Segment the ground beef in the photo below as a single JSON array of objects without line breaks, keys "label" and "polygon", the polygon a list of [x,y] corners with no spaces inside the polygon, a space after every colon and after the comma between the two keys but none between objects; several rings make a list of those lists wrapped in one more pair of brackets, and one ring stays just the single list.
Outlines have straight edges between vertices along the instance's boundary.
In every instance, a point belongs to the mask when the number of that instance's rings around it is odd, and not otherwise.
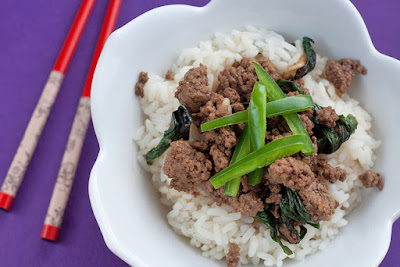
[{"label": "ground beef", "polygon": [[243,104],[238,102],[239,103],[234,103],[230,106],[232,107],[232,112],[234,113],[238,112],[243,111],[246,109],[244,105]]},{"label": "ground beef", "polygon": [[304,125],[306,129],[308,134],[311,136],[313,133],[314,124],[313,123],[307,115],[303,114],[299,114],[299,117],[303,123],[303,125]]},{"label": "ground beef", "polygon": [[270,62],[268,58],[264,57],[258,57],[256,61],[266,70],[273,80],[277,80],[281,77],[280,76],[277,71],[275,65],[274,65]]},{"label": "ground beef", "polygon": [[242,102],[249,102],[254,85],[258,80],[252,61],[257,61],[271,76],[275,80],[279,78],[279,75],[274,67],[267,58],[260,58],[256,60],[248,58],[244,58],[239,62],[235,62],[232,66],[225,69],[219,74],[218,79],[219,81],[218,92],[222,94],[222,93],[226,88],[230,88],[236,90],[240,96]]},{"label": "ground beef", "polygon": [[205,105],[200,108],[200,111],[203,117],[203,119],[202,123],[214,120],[231,114],[228,104],[224,103],[224,97],[221,95],[213,92],[210,99]]},{"label": "ground beef", "polygon": [[281,116],[274,116],[276,117],[267,118],[267,126],[266,137],[266,141],[270,141],[278,139],[279,138],[274,138],[271,136],[277,136],[282,137],[287,136],[292,134],[292,133],[284,118]]},{"label": "ground beef", "polygon": [[264,178],[268,180],[269,183],[274,184],[281,184],[294,190],[299,190],[299,194],[305,207],[310,214],[311,219],[315,221],[330,220],[330,216],[334,213],[338,203],[329,193],[326,187],[316,176],[309,165],[300,160],[291,157],[287,157],[276,161],[275,163],[271,164],[266,173]]},{"label": "ground beef", "polygon": [[268,186],[269,190],[273,193],[280,193],[282,189],[281,185],[277,184],[268,184]]},{"label": "ground beef", "polygon": [[318,155],[318,151],[317,138],[314,136],[312,136],[310,137],[313,145],[314,151],[314,153],[313,154],[305,155],[302,153],[298,153],[297,158],[298,159],[299,159],[305,163],[310,166],[311,170],[315,173],[317,172]]},{"label": "ground beef", "polygon": [[193,123],[198,127],[200,127],[203,123],[211,121],[224,116],[232,114],[231,113],[231,112],[229,104],[229,100],[225,101],[224,102],[225,98],[221,95],[214,92],[210,93],[210,99],[204,106],[200,107],[200,112],[192,114]]},{"label": "ground beef", "polygon": [[170,80],[170,81],[174,80],[174,76],[171,70],[167,70],[169,71],[167,72],[165,78],[166,80]]},{"label": "ground beef", "polygon": [[[262,180],[265,187],[266,188],[262,191],[266,192],[266,195],[265,202],[271,204],[271,203],[278,204],[281,202],[282,198],[282,193],[281,195],[282,187],[280,184],[274,184],[270,183],[268,179],[264,179]],[[265,176],[267,172],[264,172],[264,178]]]},{"label": "ground beef", "polygon": [[278,193],[271,193],[270,196],[268,196],[265,200],[265,202],[270,204],[272,203],[276,204],[280,204],[282,199],[282,195]]},{"label": "ground beef", "polygon": [[314,115],[314,111],[311,107],[311,109],[306,110],[300,113],[306,115],[307,117],[311,119]]},{"label": "ground beef", "polygon": [[210,152],[209,152],[212,157],[214,163],[215,171],[218,172],[225,168],[229,166],[230,161],[232,154],[232,150],[228,149],[227,149],[223,146],[215,144],[211,146]]},{"label": "ground beef", "polygon": [[334,183],[338,180],[342,182],[344,182],[346,180],[347,174],[345,170],[339,167],[332,167],[326,160],[320,159],[318,161],[318,166],[321,167],[322,171],[322,177],[323,177],[328,181],[333,184]]},{"label": "ground beef", "polygon": [[206,140],[204,139],[199,140],[193,141],[190,143],[193,148],[202,152],[208,152],[210,149],[211,144]]},{"label": "ground beef", "polygon": [[292,220],[291,222],[294,227],[305,225],[306,223],[302,221],[294,221]]},{"label": "ground beef", "polygon": [[209,101],[211,97],[211,93],[208,87],[207,67],[201,64],[199,67],[190,69],[184,76],[183,80],[179,82],[175,96],[181,104],[185,105],[187,109],[191,112],[199,112],[201,106],[205,104]]},{"label": "ground beef", "polygon": [[266,143],[277,140],[278,139],[292,135],[292,132],[288,132],[282,133],[277,130],[276,128],[271,131],[267,131],[266,134]]},{"label": "ground beef", "polygon": [[135,86],[135,95],[140,97],[143,98],[144,96],[144,87],[148,80],[149,80],[147,72],[140,72],[138,81]]},{"label": "ground beef", "polygon": [[339,116],[334,109],[330,106],[326,107],[323,108],[323,109],[315,111],[317,120],[321,124],[331,128],[336,126],[336,121],[340,120],[339,119]]},{"label": "ground beef", "polygon": [[325,74],[328,80],[334,85],[336,90],[336,94],[341,97],[348,89],[350,87],[351,81],[356,71],[364,75],[365,75],[367,71],[364,67],[360,65],[360,60],[353,61],[347,58],[345,58],[338,61],[328,60],[325,67]]},{"label": "ground beef", "polygon": [[296,244],[298,241],[296,234],[290,231],[286,225],[287,224],[282,224],[279,228],[279,230],[280,234],[284,236],[287,240],[288,242],[292,244]]},{"label": "ground beef", "polygon": [[[219,206],[224,203],[228,203],[228,201],[231,197],[224,194],[224,186],[219,188],[220,189],[214,189],[214,188],[210,181],[204,181],[200,183],[197,188],[199,192],[201,192],[206,195]],[[196,195],[196,194],[197,193],[193,194]]]},{"label": "ground beef", "polygon": [[176,190],[191,193],[195,191],[197,184],[207,180],[211,177],[212,163],[204,154],[193,149],[187,141],[180,140],[171,143],[171,148],[166,157],[163,170],[166,175],[172,179],[170,186]]},{"label": "ground beef", "polygon": [[262,185],[260,184],[253,186],[249,184],[248,183],[248,176],[247,174],[243,176],[242,175],[241,181],[242,189],[241,191],[245,193],[250,192],[260,192],[258,191],[262,190]]},{"label": "ground beef", "polygon": [[[209,197],[210,197],[212,201],[216,202],[217,205],[220,206],[224,203],[229,203],[230,200],[234,198],[224,194],[224,187],[222,187],[218,189],[213,189],[213,191],[209,193]],[[210,181],[209,183],[211,184]]]},{"label": "ground beef", "polygon": [[300,190],[307,187],[314,182],[316,178],[309,165],[299,160],[292,157],[287,157],[278,160],[271,164],[264,176],[270,184],[282,184],[287,187],[289,187],[293,190]]},{"label": "ground beef", "polygon": [[286,96],[287,97],[298,96],[301,94],[297,91],[291,91],[285,94]]},{"label": "ground beef", "polygon": [[375,171],[369,170],[363,174],[358,177],[361,181],[365,188],[377,187],[381,192],[383,189],[383,181],[381,175],[378,173],[373,172]]},{"label": "ground beef", "polygon": [[229,251],[226,257],[226,263],[228,267],[234,267],[238,266],[240,258],[239,260],[239,257],[240,249],[238,245],[234,243],[229,243]]},{"label": "ground beef", "polygon": [[274,219],[278,219],[280,216],[280,209],[279,205],[275,205],[271,208],[270,208],[269,212],[270,210],[271,214],[276,218]]},{"label": "ground beef", "polygon": [[301,198],[306,209],[309,213],[312,220],[316,222],[323,221],[329,221],[331,218],[331,216],[335,211],[339,204],[332,196],[329,192],[325,185],[321,183],[314,183],[306,189],[298,191]]},{"label": "ground beef", "polygon": [[224,97],[229,99],[231,104],[240,102],[240,96],[237,91],[233,89],[228,87],[223,90],[223,95]]},{"label": "ground beef", "polygon": [[303,89],[304,89],[304,82],[303,78],[298,78],[295,80],[293,81],[298,85]]},{"label": "ground beef", "polygon": [[202,132],[202,136],[207,142],[216,144],[221,145],[225,147],[230,149],[237,145],[237,138],[231,127],[222,127],[224,128],[220,128],[213,130],[207,131],[203,133]]},{"label": "ground beef", "polygon": [[236,212],[241,212],[242,216],[245,217],[255,217],[257,213],[263,211],[264,209],[264,205],[262,200],[258,197],[256,193],[252,192],[245,194],[241,194],[240,197],[236,198],[230,198],[229,200],[229,204],[233,207],[233,211]]}]

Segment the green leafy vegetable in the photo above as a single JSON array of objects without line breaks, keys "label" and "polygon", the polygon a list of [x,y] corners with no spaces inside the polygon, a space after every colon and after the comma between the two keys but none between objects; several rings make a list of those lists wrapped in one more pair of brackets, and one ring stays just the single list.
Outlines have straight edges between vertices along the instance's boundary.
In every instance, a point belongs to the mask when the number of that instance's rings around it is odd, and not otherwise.
[{"label": "green leafy vegetable", "polygon": [[300,233],[293,224],[293,221],[295,221],[307,223],[318,229],[319,229],[319,223],[316,223],[310,220],[310,217],[303,204],[297,192],[298,191],[293,191],[289,188],[284,188],[286,189],[282,192],[283,196],[282,200],[280,204],[280,215],[278,219],[274,217],[269,209],[270,207],[268,203],[264,203],[264,211],[257,214],[257,218],[261,220],[265,224],[269,227],[270,231],[271,238],[278,243],[282,248],[285,253],[289,255],[292,253],[289,248],[283,245],[280,239],[281,238],[286,241],[290,242],[281,232],[281,227],[285,224],[288,230],[296,236],[296,244],[300,242],[304,238],[307,233],[307,228],[302,225],[299,229],[300,229]]},{"label": "green leafy vegetable", "polygon": [[210,181],[213,185],[215,189],[217,189],[229,181],[236,178],[253,171],[256,169],[269,165],[281,158],[292,155],[303,149],[307,141],[308,136],[300,135],[293,135],[278,139],[269,143],[261,148],[251,153],[233,164],[222,170],[211,178]]},{"label": "green leafy vegetable", "polygon": [[[309,109],[313,107],[313,102],[311,96],[305,95],[297,96],[285,98],[267,103],[266,106],[267,118],[268,118],[289,113],[295,113],[303,111]],[[203,132],[218,128],[225,127],[223,126],[233,125],[241,123],[246,123],[248,120],[248,110],[245,110],[210,121],[201,125],[201,129]]]},{"label": "green leafy vegetable", "polygon": [[288,187],[284,189],[282,201],[279,206],[281,210],[282,214],[295,221],[303,222],[309,224],[314,227],[318,229],[319,227],[319,223],[316,223],[310,219],[309,213],[308,213],[303,204],[297,191],[293,191],[289,188]]},{"label": "green leafy vegetable", "polygon": [[[339,119],[336,123],[336,127],[330,128],[324,125],[321,125],[315,115],[311,119],[314,124],[314,128],[313,130],[314,134],[317,138],[318,152],[320,153],[329,154],[334,152],[339,149],[342,144],[350,138],[351,134],[353,134],[357,127],[358,123],[356,119],[353,115],[350,114],[346,117],[339,114]],[[301,94],[306,95],[306,94],[295,82],[280,79],[276,82],[281,88],[284,93],[292,91],[297,91]],[[324,109],[319,104],[313,104],[313,110],[319,110]]]},{"label": "green leafy vegetable", "polygon": [[276,82],[279,86],[281,89],[285,94],[290,92],[297,91],[302,95],[307,95],[305,92],[299,85],[292,81],[280,79],[279,78]]},{"label": "green leafy vegetable", "polygon": [[[307,95],[306,93],[299,85],[292,81],[280,79],[276,81],[278,85],[279,85],[281,89],[285,94],[290,92],[294,92],[296,91],[300,93],[302,95]],[[313,109],[322,109],[322,107],[316,104],[313,104]]]},{"label": "green leafy vegetable", "polygon": [[347,117],[340,115],[335,127],[330,128],[324,125],[319,124],[315,116],[311,118],[315,126],[313,130],[314,134],[317,138],[318,152],[320,153],[329,154],[334,152],[338,150],[343,143],[348,140],[355,131],[357,127],[358,123],[356,119],[353,115],[349,114]]},{"label": "green leafy vegetable", "polygon": [[286,237],[286,236],[281,233],[280,229],[283,224],[285,224],[288,229],[291,233],[295,234],[297,242],[296,240],[295,244],[298,244],[300,241],[300,236],[297,230],[292,224],[289,218],[283,213],[282,213],[280,217],[278,219],[278,230],[280,234],[281,237],[286,241],[290,243],[292,243]]},{"label": "green leafy vegetable", "polygon": [[[276,83],[270,76],[260,65],[255,62],[253,62],[258,77],[261,83],[262,83],[266,86],[267,92],[268,100],[275,101],[286,97],[280,88]],[[301,151],[305,154],[314,154],[314,148],[311,140],[302,122],[297,114],[285,114],[281,116],[283,116],[292,132],[296,135],[303,135],[307,137],[306,146]]]},{"label": "green leafy vegetable", "polygon": [[184,105],[180,105],[177,110],[173,112],[170,125],[168,129],[164,133],[163,137],[157,146],[149,151],[146,155],[146,160],[148,165],[151,165],[153,160],[159,157],[170,147],[169,140],[174,141],[181,139],[187,140],[189,139],[190,127],[192,119],[188,111]]},{"label": "green leafy vegetable", "polygon": [[[266,119],[267,114],[266,109],[267,100],[266,89],[264,85],[258,82],[257,82],[254,87],[251,97],[248,112],[248,124],[250,136],[250,152],[254,151],[264,146],[265,142],[266,124],[267,124]],[[249,174],[248,183],[253,186],[261,182],[263,172],[263,168],[258,168]]]},{"label": "green leafy vegetable", "polygon": [[271,239],[278,243],[286,254],[290,255],[294,253],[286,246],[282,243],[278,235],[278,232],[276,228],[275,218],[274,217],[269,210],[269,208],[268,204],[265,204],[265,207],[263,212],[258,212],[256,216],[259,220],[269,227]]},{"label": "green leafy vegetable", "polygon": [[[244,157],[250,152],[250,141],[249,128],[247,124],[245,128],[243,131],[240,136],[237,144],[235,149],[230,163],[231,165]],[[225,194],[234,197],[236,197],[239,190],[239,188],[241,180],[241,176],[238,176],[225,184],[224,193]]]},{"label": "green leafy vegetable", "polygon": [[302,225],[301,227],[300,225],[300,241],[304,238],[307,233],[307,228]]},{"label": "green leafy vegetable", "polygon": [[316,54],[312,47],[312,43],[314,43],[314,42],[311,38],[307,37],[303,37],[303,47],[307,60],[306,59],[306,64],[301,68],[297,70],[294,79],[296,79],[300,78],[304,76],[315,68],[316,62]]}]

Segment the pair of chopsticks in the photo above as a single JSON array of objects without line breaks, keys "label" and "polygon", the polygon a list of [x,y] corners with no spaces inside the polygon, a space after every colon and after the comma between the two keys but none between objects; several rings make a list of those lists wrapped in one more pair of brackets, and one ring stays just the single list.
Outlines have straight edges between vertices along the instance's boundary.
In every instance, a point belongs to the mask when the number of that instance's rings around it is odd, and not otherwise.
[{"label": "pair of chopsticks", "polygon": [[[61,86],[62,82],[78,43],[89,17],[96,0],[83,0],[78,11],[53,68],[35,109],[29,122],[23,137],[9,169],[0,191],[0,208],[6,210],[10,210],[36,147],[41,134]],[[109,0],[109,2],[87,77],[75,116],[64,155],[61,164],[46,216],[41,236],[45,240],[57,241],[65,210],[73,183],[83,144],[91,117],[90,110],[90,100],[91,84],[95,68],[102,49],[108,37],[114,29],[122,0]]]}]

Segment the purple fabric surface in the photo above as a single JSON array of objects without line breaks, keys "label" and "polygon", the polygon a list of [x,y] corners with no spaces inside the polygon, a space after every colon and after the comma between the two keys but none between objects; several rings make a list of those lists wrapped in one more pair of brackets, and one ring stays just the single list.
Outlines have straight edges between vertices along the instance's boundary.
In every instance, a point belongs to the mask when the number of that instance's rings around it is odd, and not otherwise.
[{"label": "purple fabric surface", "polygon": [[[45,215],[80,94],[84,84],[87,72],[108,1],[98,0],[89,21],[65,79],[60,93],[48,121],[11,212],[0,211],[0,266],[127,266],[107,249],[93,215],[89,202],[87,186],[89,174],[98,152],[98,145],[91,125],[84,145],[81,159],[58,243],[52,243],[41,240],[40,235]],[[0,6],[0,178],[2,182],[33,110],[81,1],[59,0],[2,0]],[[352,0],[364,18],[377,50],[400,60],[400,37],[398,29],[400,25],[400,0]],[[125,0],[122,5],[117,27],[120,27],[139,15],[159,5],[178,3],[202,6],[209,0]],[[381,266],[400,266],[400,254],[396,253],[400,250],[400,220],[393,227],[392,242],[388,253]]]}]

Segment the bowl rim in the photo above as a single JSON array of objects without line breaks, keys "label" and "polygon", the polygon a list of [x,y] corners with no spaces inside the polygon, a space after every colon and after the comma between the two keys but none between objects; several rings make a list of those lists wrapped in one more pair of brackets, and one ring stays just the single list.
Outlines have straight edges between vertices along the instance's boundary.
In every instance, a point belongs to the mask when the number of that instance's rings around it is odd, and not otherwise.
[{"label": "bowl rim", "polygon": [[[97,170],[99,165],[104,158],[104,148],[102,140],[99,138],[96,120],[94,119],[93,123],[96,136],[99,142],[99,153],[90,174],[89,185],[89,196],[92,209],[106,244],[109,249],[120,258],[126,262],[133,263],[135,266],[144,267],[148,265],[135,255],[134,257],[120,244],[112,229],[111,225],[105,217],[105,211],[100,202],[98,184],[96,181],[98,177]],[[112,45],[110,45],[117,40],[119,34],[127,31],[159,12],[164,12],[171,8],[175,8],[178,7],[188,9],[188,11],[202,10],[205,11],[225,2],[229,2],[231,0],[213,0],[201,7],[193,6],[185,4],[176,4],[161,6],[150,10],[133,19],[123,26],[112,33],[105,44],[103,51]],[[372,40],[365,23],[361,15],[354,5],[354,4],[347,0],[336,0],[339,4],[344,5],[347,9],[351,10],[353,16],[357,18],[359,25],[362,29],[362,33],[366,39],[369,52],[375,56],[384,60],[398,65],[400,70],[400,61],[392,57],[383,54],[378,51],[373,44]],[[391,217],[389,229],[391,235],[393,224],[400,216],[400,205]],[[383,260],[389,248],[391,239],[388,240],[386,248],[382,249],[386,252],[376,261],[379,263]],[[102,53],[99,59],[99,63],[96,67],[96,69],[93,81],[97,78],[96,73],[98,70],[97,66],[103,63],[103,52]],[[92,102],[92,113],[93,119],[97,116],[93,108],[96,104]]]}]

